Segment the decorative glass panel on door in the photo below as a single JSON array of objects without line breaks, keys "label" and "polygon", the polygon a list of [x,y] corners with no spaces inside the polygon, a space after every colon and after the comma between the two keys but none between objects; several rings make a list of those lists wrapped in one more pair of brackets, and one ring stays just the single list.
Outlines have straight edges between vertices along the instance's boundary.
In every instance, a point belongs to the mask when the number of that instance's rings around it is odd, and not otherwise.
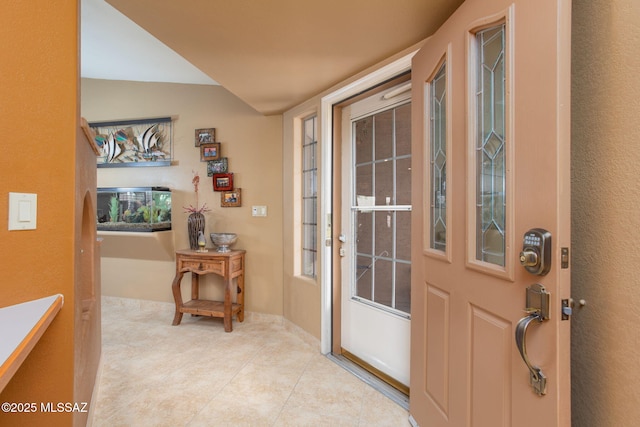
[{"label": "decorative glass panel on door", "polygon": [[429,94],[430,100],[430,156],[431,200],[430,248],[445,251],[446,249],[446,233],[447,229],[446,218],[446,184],[447,138],[446,125],[447,121],[446,112],[446,63],[443,63],[431,82]]},{"label": "decorative glass panel on door", "polygon": [[352,297],[366,303],[406,316],[410,311],[410,217],[411,173],[410,128],[411,113],[410,104],[405,104],[353,121],[354,138],[353,143],[354,162],[352,220],[356,238],[354,247],[356,260],[355,277]]},{"label": "decorative glass panel on door", "polygon": [[505,265],[505,236],[506,214],[505,181],[506,177],[505,156],[506,141],[505,122],[505,26],[502,24],[476,33],[477,70],[476,83],[476,121],[477,125],[476,140],[476,259],[501,266]]}]

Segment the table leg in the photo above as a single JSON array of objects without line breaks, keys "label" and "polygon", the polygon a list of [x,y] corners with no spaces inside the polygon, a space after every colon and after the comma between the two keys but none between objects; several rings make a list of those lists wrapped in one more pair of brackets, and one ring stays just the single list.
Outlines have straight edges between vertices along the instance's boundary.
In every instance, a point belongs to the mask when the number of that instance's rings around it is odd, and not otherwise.
[{"label": "table leg", "polygon": [[224,326],[225,332],[232,332],[232,312],[231,289],[233,280],[231,278],[227,278],[225,281],[224,309]]},{"label": "table leg", "polygon": [[177,272],[172,284],[172,291],[176,307],[176,311],[172,325],[179,325],[181,322],[183,313],[180,310],[183,305],[180,289],[180,284],[184,273],[180,272]]},{"label": "table leg", "polygon": [[198,300],[199,298],[199,275],[193,272],[191,274],[192,279],[191,290],[191,299],[194,300]]},{"label": "table leg", "polygon": [[237,278],[238,291],[237,296],[237,303],[241,306],[237,316],[239,322],[243,322],[244,318],[244,274],[240,274]]}]

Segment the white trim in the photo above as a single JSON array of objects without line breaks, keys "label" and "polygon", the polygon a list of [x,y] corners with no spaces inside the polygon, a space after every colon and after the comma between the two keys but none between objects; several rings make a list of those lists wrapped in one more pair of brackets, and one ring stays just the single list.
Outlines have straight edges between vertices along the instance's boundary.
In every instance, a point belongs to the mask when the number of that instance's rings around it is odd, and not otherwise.
[{"label": "white trim", "polygon": [[333,105],[406,71],[411,70],[411,61],[417,50],[415,50],[395,61],[333,92],[321,98],[320,115],[321,154],[321,167],[323,172],[321,176],[320,210],[319,226],[323,233],[321,244],[323,254],[320,267],[321,275],[321,353],[326,354],[331,352],[332,326],[332,296],[331,292],[332,280],[332,236],[331,223],[332,207],[331,203],[333,190],[332,181],[333,176],[332,161],[333,152],[332,147],[333,124],[332,113]]}]

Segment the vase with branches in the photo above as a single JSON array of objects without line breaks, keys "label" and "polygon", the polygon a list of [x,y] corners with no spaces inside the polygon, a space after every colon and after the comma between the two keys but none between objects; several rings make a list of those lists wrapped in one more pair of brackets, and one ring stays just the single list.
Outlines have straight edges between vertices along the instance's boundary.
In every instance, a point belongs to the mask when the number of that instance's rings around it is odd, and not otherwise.
[{"label": "vase with branches", "polygon": [[190,204],[188,207],[183,206],[185,213],[189,213],[188,222],[188,232],[190,249],[194,250],[198,250],[198,237],[200,233],[204,233],[205,221],[204,213],[211,211],[204,202],[202,206],[200,206],[198,201],[199,191],[199,182],[200,180],[198,172],[194,172],[192,183],[194,187],[195,197],[195,206]]}]

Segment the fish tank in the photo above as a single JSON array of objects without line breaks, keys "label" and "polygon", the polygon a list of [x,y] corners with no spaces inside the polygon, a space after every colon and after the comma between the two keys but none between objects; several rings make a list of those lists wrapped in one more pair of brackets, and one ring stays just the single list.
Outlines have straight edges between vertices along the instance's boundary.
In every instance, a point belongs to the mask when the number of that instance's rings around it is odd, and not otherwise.
[{"label": "fish tank", "polygon": [[164,187],[139,187],[119,188],[97,188],[97,231],[118,231],[153,232],[171,230],[171,189]]}]

